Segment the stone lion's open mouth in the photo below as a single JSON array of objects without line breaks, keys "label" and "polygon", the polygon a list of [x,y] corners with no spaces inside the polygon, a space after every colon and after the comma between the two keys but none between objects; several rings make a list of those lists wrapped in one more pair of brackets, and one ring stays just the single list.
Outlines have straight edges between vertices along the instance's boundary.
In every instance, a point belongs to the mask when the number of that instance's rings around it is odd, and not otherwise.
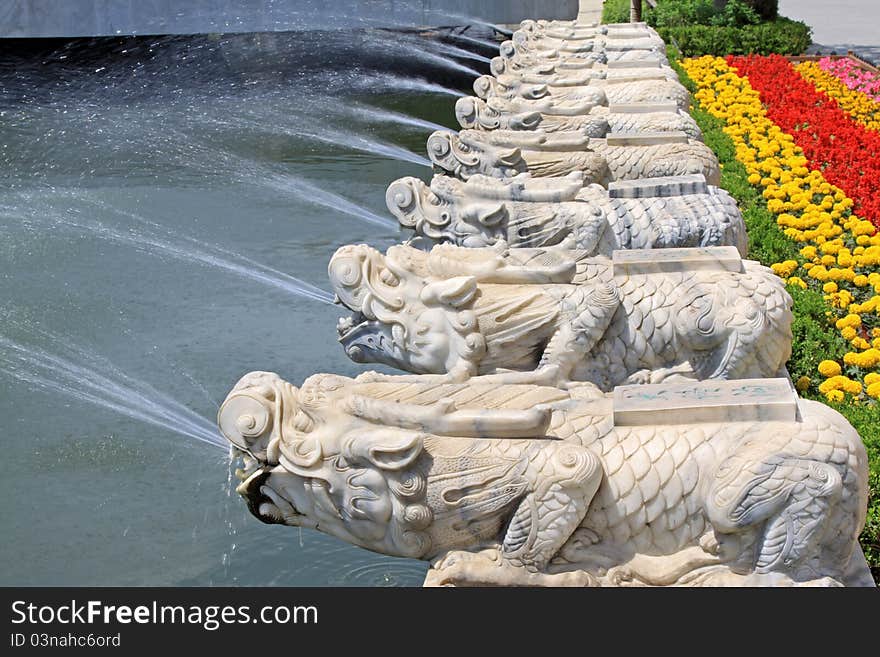
[{"label": "stone lion's open mouth", "polygon": [[232,457],[241,459],[242,467],[236,469],[234,473],[236,477],[242,482],[246,482],[257,471],[264,467],[264,464],[254,457],[249,453],[238,448],[233,448],[234,453]]},{"label": "stone lion's open mouth", "polygon": [[356,363],[381,363],[395,367],[401,367],[401,349],[396,345],[391,324],[368,318],[360,311],[353,311],[351,315],[340,319],[337,324],[338,340],[348,357]]},{"label": "stone lion's open mouth", "polygon": [[288,501],[283,503],[284,510],[281,509],[280,496],[267,484],[271,471],[271,467],[255,458],[246,452],[236,449],[233,458],[237,457],[241,459],[243,465],[235,470],[235,476],[241,483],[236,487],[236,491],[245,501],[251,513],[264,523],[271,524],[295,524],[294,519],[300,515]]},{"label": "stone lion's open mouth", "polygon": [[347,338],[370,322],[370,321],[361,311],[353,310],[350,316],[340,318],[337,323],[337,330],[339,337],[339,341],[345,345]]}]

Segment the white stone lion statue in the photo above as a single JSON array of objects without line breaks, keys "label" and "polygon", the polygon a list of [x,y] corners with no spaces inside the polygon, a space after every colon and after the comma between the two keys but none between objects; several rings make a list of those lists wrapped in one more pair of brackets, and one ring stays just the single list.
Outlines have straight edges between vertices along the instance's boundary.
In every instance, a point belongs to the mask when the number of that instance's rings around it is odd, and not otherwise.
[{"label": "white stone lion statue", "polygon": [[[864,523],[867,495],[867,457],[861,439],[843,417],[825,405],[792,397],[786,415],[741,417],[729,409],[726,423],[694,420],[629,426],[615,421],[615,400],[551,388],[472,381],[465,384],[364,382],[327,374],[313,375],[298,389],[270,372],[253,372],[240,379],[219,410],[219,427],[243,459],[238,490],[253,514],[264,522],[317,529],[359,546],[388,555],[429,560],[428,585],[666,586],[671,585],[871,585],[857,538]],[[747,395],[757,409],[779,395],[766,380],[727,386],[727,396]],[[681,398],[709,393],[714,390],[680,390]]]},{"label": "white stone lion statue", "polygon": [[502,244],[494,248],[472,249],[440,244],[427,253],[405,245],[391,246],[385,255],[366,245],[346,245],[335,252],[327,271],[338,301],[353,312],[339,322],[340,343],[354,361],[382,363],[416,374],[439,374],[442,380],[460,380],[473,375],[516,371],[516,380],[549,382],[588,381],[605,391],[625,383],[659,382],[676,379],[726,379],[786,376],[785,364],[791,353],[791,300],[780,278],[758,262],[742,261],[733,247],[614,252],[619,263],[570,251],[531,249],[508,249]]}]

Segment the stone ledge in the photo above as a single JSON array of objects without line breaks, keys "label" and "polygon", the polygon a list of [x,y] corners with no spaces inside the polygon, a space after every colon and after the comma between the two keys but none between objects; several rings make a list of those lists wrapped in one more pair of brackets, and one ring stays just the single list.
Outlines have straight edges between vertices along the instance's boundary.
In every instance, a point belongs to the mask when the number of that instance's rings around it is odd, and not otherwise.
[{"label": "stone ledge", "polygon": [[640,198],[682,196],[692,194],[709,194],[709,187],[705,177],[701,174],[689,174],[691,175],[648,178],[633,180],[614,181],[608,184],[608,198],[628,198],[633,199]]},{"label": "stone ledge", "polygon": [[646,68],[661,68],[661,62],[659,58],[644,58],[646,59],[634,60],[617,60],[607,62],[606,67],[608,70],[615,69]]},{"label": "stone ledge", "polygon": [[609,103],[608,107],[609,113],[631,114],[652,113],[660,112],[667,113],[678,113],[678,106],[673,102],[658,102],[656,103]]},{"label": "stone ledge", "polygon": [[614,424],[624,426],[693,423],[756,421],[775,421],[792,422],[797,420],[797,395],[788,378],[748,379],[728,381],[708,381],[687,383],[635,385],[617,386],[613,392]]},{"label": "stone ledge", "polygon": [[714,247],[679,248],[623,250],[613,250],[612,255],[612,268],[614,276],[628,276],[681,271],[714,271],[743,272],[742,258],[735,246],[716,246]]},{"label": "stone ledge", "polygon": [[687,134],[681,131],[671,131],[667,132],[620,132],[608,134],[605,138],[607,146],[642,146],[664,144],[687,144],[689,139]]}]

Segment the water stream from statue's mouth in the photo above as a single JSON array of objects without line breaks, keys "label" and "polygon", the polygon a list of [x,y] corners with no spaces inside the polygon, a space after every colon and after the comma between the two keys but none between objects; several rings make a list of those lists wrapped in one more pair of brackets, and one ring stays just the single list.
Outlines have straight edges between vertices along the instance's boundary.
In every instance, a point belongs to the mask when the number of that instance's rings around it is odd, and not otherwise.
[{"label": "water stream from statue's mouth", "polygon": [[0,371],[34,388],[61,394],[68,398],[116,412],[126,417],[164,429],[206,445],[223,450],[228,449],[228,444],[220,435],[214,423],[163,392],[123,371],[108,360],[91,351],[57,337],[44,335],[56,345],[54,351],[28,345],[0,335]]},{"label": "water stream from statue's mouth", "polygon": [[[125,229],[85,218],[83,209],[72,208],[62,211],[50,205],[42,204],[35,198],[30,198],[27,203],[16,209],[0,210],[0,214],[26,220],[36,230],[53,233],[61,230],[90,235],[116,244],[128,246],[152,255],[172,257],[179,260],[205,265],[272,288],[278,289],[295,296],[327,304],[333,304],[333,297],[329,292],[298,278],[252,260],[236,252],[165,229],[142,216],[87,197],[81,198],[73,193],[72,198],[82,200],[88,205],[98,205],[106,212],[123,215],[139,222],[140,226]],[[26,225],[20,220],[17,225],[20,229]]]}]

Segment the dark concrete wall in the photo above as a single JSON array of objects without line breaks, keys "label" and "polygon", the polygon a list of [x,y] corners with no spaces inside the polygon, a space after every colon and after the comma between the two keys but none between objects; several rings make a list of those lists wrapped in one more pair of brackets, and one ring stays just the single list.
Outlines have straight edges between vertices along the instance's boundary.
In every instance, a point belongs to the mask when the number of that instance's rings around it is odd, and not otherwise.
[{"label": "dark concrete wall", "polygon": [[578,0],[1,0],[0,5],[0,37],[57,37],[281,31],[304,29],[330,28],[457,25],[480,20],[497,24],[517,23],[526,18],[571,19],[577,15]]}]

